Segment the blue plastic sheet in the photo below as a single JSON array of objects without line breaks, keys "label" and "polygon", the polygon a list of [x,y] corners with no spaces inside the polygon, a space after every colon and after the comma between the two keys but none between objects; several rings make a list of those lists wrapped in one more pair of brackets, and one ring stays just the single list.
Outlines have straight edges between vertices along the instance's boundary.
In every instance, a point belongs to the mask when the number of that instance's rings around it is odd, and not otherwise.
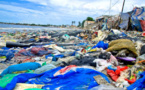
[{"label": "blue plastic sheet", "polygon": [[126,28],[128,27],[128,23],[130,15],[127,13],[121,13],[121,16],[122,22],[119,26],[119,27],[127,29]]},{"label": "blue plastic sheet", "polygon": [[136,8],[134,9],[132,14],[131,15],[132,24],[132,28],[135,29],[135,26],[139,31],[143,31],[141,27],[140,20],[145,20],[145,7],[139,7],[141,8]]},{"label": "blue plastic sheet", "polygon": [[131,16],[132,20],[145,20],[145,7],[141,7],[139,8],[135,8],[133,11],[132,15]]},{"label": "blue plastic sheet", "polygon": [[90,44],[85,43],[80,43],[75,46],[86,46]]},{"label": "blue plastic sheet", "polygon": [[75,56],[76,55],[76,51],[74,51],[71,56]]},{"label": "blue plastic sheet", "polygon": [[0,76],[2,76],[7,74],[11,74],[13,72],[20,71],[29,70],[27,69],[32,70],[34,70],[42,66],[38,63],[34,62],[27,62],[29,63],[24,63],[13,65],[10,66],[3,71]]},{"label": "blue plastic sheet", "polygon": [[104,43],[103,41],[100,41],[96,44],[98,45],[93,46],[92,49],[96,48],[100,48],[107,49],[109,45],[108,43]]},{"label": "blue plastic sheet", "polygon": [[6,60],[10,60],[14,57],[14,53],[18,51],[14,50],[11,50],[5,49],[7,50],[1,50],[0,52],[0,56],[6,56]]},{"label": "blue plastic sheet", "polygon": [[7,50],[11,49],[7,47],[2,47],[1,49]]},{"label": "blue plastic sheet", "polygon": [[52,75],[50,74],[48,75],[44,78],[42,77],[31,80],[30,81],[31,83],[36,84],[36,83],[39,84],[45,84],[49,83],[51,85],[46,85],[42,88],[44,89],[48,89],[49,88],[50,90],[54,90],[59,87],[61,88],[58,90],[85,90],[89,88],[91,88],[98,85],[94,78],[93,77],[93,76],[100,75],[106,80],[109,82],[108,78],[103,73],[96,71],[92,69],[82,68],[78,68],[75,70],[71,70],[66,73],[63,75],[53,76],[53,73]]},{"label": "blue plastic sheet", "polygon": [[142,31],[141,25],[139,20],[132,20],[132,28],[135,29],[135,27],[140,31]]},{"label": "blue plastic sheet", "polygon": [[127,86],[127,90],[143,90],[144,87],[145,89],[145,72],[143,72],[140,76],[142,77],[128,87]]},{"label": "blue plastic sheet", "polygon": [[57,68],[47,71],[41,74],[35,74],[29,73],[19,74],[19,75],[14,77],[10,83],[4,88],[0,87],[0,90],[13,90],[17,82],[18,83],[24,83],[26,82],[32,84],[43,84],[45,85],[42,89],[48,90],[46,89],[55,90],[57,88],[61,88],[58,90],[84,90],[89,89],[93,87],[98,85],[94,78],[93,77],[93,76],[100,75],[106,80],[109,82],[109,80],[106,75],[100,72],[96,71],[92,69],[84,68],[76,68],[76,70],[72,70],[72,69],[64,74],[65,75],[60,75],[54,76],[54,72],[55,73],[59,70],[63,68],[61,67],[57,67]]}]

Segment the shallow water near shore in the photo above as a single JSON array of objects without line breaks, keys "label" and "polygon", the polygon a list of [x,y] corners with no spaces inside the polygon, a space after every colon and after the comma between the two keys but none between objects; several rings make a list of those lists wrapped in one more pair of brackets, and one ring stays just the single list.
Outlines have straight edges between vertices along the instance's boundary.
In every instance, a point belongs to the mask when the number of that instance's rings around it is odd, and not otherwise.
[{"label": "shallow water near shore", "polygon": [[25,31],[23,30],[27,31],[32,30],[36,30],[40,31],[44,30],[48,31],[47,30],[49,31],[50,30],[77,30],[73,28],[61,28],[53,27],[49,27],[35,26],[22,25],[18,25],[6,24],[0,24],[0,32],[10,32],[21,31]]}]

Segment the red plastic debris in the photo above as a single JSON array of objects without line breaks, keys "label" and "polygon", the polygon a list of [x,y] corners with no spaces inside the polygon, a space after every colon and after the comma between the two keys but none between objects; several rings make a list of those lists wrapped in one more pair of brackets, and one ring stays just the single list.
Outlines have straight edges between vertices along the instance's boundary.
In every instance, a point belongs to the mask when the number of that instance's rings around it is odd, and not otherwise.
[{"label": "red plastic debris", "polygon": [[134,78],[130,79],[132,80],[124,79],[127,81],[128,81],[129,84],[133,84],[136,80],[136,76],[134,74]]},{"label": "red plastic debris", "polygon": [[107,73],[111,78],[112,80],[117,81],[117,80],[119,77],[120,76],[116,75],[116,73],[112,70],[107,69]]},{"label": "red plastic debris", "polygon": [[69,70],[73,67],[78,67],[75,65],[70,65],[66,67],[60,70],[59,69],[60,73],[64,73],[65,71]]},{"label": "red plastic debris", "polygon": [[129,68],[126,66],[122,67],[122,68],[119,66],[117,66],[117,70],[114,72],[118,75],[120,75],[120,72],[125,70]]}]

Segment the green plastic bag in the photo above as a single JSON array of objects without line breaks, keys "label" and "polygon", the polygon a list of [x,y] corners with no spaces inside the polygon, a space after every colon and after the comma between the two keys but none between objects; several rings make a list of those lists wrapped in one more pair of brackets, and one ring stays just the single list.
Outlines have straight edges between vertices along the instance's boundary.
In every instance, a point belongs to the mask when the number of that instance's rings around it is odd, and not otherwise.
[{"label": "green plastic bag", "polygon": [[8,74],[6,75],[1,78],[0,79],[0,86],[3,88],[5,88],[8,83],[10,83],[13,78],[19,74]]},{"label": "green plastic bag", "polygon": [[91,50],[91,47],[88,47],[86,50],[89,51],[87,50]]},{"label": "green plastic bag", "polygon": [[45,89],[33,88],[30,88],[26,89],[23,90],[43,90]]},{"label": "green plastic bag", "polygon": [[34,70],[30,70],[28,69],[26,73],[34,73]]},{"label": "green plastic bag", "polygon": [[41,64],[43,65],[41,66],[47,65],[47,63],[45,62]]}]

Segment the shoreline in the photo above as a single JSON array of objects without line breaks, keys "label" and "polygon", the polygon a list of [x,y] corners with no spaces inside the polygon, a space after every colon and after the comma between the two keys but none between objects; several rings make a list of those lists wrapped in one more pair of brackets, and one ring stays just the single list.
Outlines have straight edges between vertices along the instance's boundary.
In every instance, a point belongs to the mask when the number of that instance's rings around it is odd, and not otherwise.
[{"label": "shoreline", "polygon": [[82,30],[84,29],[72,28],[55,28],[49,27],[51,28],[0,28],[0,31],[7,31],[5,32],[9,31],[7,32],[12,31],[36,31],[34,30],[39,31],[61,31],[59,30],[64,31],[75,31]]}]

